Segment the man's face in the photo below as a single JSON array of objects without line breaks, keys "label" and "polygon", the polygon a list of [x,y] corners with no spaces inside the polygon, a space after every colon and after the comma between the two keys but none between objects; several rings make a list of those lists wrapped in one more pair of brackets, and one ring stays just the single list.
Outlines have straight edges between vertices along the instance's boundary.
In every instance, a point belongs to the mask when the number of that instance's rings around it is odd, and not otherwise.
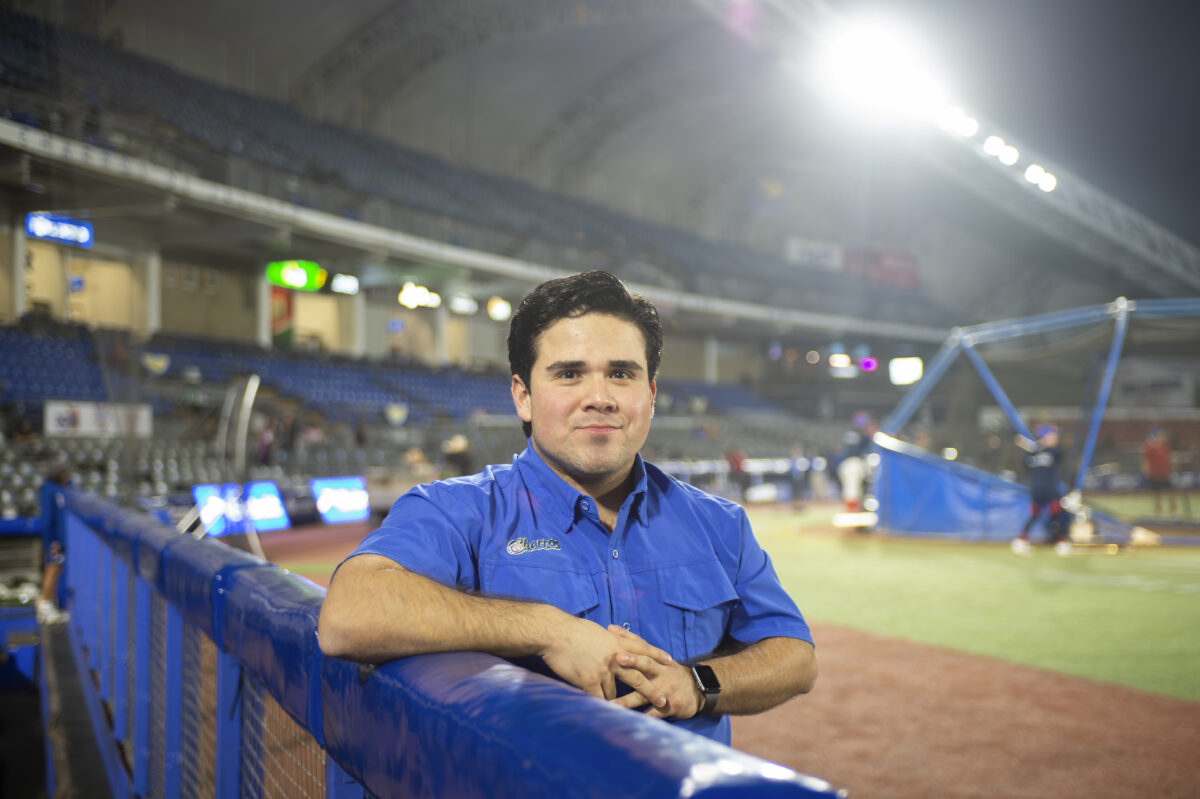
[{"label": "man's face", "polygon": [[512,393],[518,416],[532,425],[532,444],[540,456],[563,478],[586,493],[604,493],[625,479],[647,436],[653,411],[656,383],[648,377],[644,336],[634,323],[603,313],[590,313],[579,317],[560,319],[544,330],[536,341],[536,357],[527,387],[516,374],[512,379]]}]

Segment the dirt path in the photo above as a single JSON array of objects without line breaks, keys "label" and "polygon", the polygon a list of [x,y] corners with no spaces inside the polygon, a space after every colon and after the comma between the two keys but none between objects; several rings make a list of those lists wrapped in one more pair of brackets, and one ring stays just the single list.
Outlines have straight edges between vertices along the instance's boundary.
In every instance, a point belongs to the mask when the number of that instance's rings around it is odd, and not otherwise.
[{"label": "dirt path", "polygon": [[[850,791],[851,799],[929,799],[933,797],[975,797],[991,799],[1124,799],[1130,797],[1193,799],[1200,796],[1200,705],[990,659],[818,623],[813,625],[822,671],[815,691],[760,716],[734,718],[734,745],[739,749],[820,777]],[[324,586],[332,569],[370,529],[366,524],[322,527],[264,536],[263,544],[271,559]]]},{"label": "dirt path", "polygon": [[848,788],[852,797],[890,798],[945,797],[1116,799],[1120,797],[1200,797],[1200,705],[995,660],[873,635],[831,625],[814,624],[821,669],[816,691],[759,716],[734,719],[734,746]]}]

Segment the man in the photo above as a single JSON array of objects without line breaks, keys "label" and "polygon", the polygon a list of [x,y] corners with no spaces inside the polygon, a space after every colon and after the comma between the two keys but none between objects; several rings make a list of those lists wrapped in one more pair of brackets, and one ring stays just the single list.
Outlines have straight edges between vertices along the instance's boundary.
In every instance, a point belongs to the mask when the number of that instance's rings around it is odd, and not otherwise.
[{"label": "man", "polygon": [[878,427],[866,411],[858,411],[852,415],[853,429],[848,431],[843,438],[844,445],[837,468],[837,473],[844,505],[847,514],[860,512],[862,500],[870,474],[867,457],[870,451],[874,433],[878,431]]},{"label": "man", "polygon": [[1173,517],[1176,513],[1176,501],[1171,479],[1171,463],[1172,451],[1165,431],[1157,426],[1152,426],[1142,447],[1142,471],[1146,477],[1153,496],[1155,517],[1161,517],[1163,492],[1167,495],[1169,511]]},{"label": "man", "polygon": [[507,657],[539,656],[557,676],[593,695],[664,718],[725,743],[730,741],[729,713],[758,713],[812,688],[817,669],[808,626],[779,583],[740,506],[678,482],[639,457],[653,414],[662,332],[657,312],[646,299],[631,295],[615,277],[603,272],[588,272],[546,282],[526,297],[512,319],[508,341],[512,397],[530,444],[510,465],[489,467],[480,474],[417,487],[397,501],[381,528],[367,537],[335,573],[320,616],[319,637],[325,654],[374,662],[425,652],[479,650]]},{"label": "man", "polygon": [[62,527],[65,502],[64,489],[70,485],[72,474],[70,463],[61,459],[57,459],[48,466],[40,491],[40,510],[43,544],[43,579],[37,607],[38,619],[44,623],[52,623],[64,620],[66,615],[58,608],[59,592],[59,583],[66,559]]},{"label": "man", "polygon": [[1019,556],[1030,556],[1032,552],[1029,535],[1033,525],[1045,510],[1049,510],[1048,531],[1057,555],[1066,556],[1071,554],[1070,533],[1070,515],[1062,506],[1062,495],[1059,476],[1059,467],[1063,459],[1063,453],[1059,445],[1059,434],[1057,426],[1044,424],[1035,429],[1036,441],[1017,435],[1017,445],[1026,450],[1025,463],[1030,472],[1031,512],[1020,535],[1011,542],[1012,551]]}]

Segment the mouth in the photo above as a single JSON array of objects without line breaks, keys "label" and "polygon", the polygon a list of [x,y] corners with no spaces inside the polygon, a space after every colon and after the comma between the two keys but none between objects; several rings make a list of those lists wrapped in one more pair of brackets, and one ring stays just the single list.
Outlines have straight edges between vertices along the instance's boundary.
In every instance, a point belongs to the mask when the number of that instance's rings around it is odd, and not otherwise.
[{"label": "mouth", "polygon": [[603,435],[613,433],[621,429],[617,426],[604,424],[595,424],[591,425],[582,425],[577,428],[578,431],[595,435]]}]

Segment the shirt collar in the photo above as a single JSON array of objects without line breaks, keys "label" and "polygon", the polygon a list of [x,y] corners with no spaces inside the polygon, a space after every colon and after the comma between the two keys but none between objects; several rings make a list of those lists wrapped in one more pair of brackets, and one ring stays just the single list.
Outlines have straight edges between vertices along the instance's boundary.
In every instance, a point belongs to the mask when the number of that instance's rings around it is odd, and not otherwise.
[{"label": "shirt collar", "polygon": [[[573,523],[577,515],[581,511],[580,504],[583,500],[594,501],[563,480],[540,456],[529,442],[522,453],[514,457],[514,463],[530,493],[530,498],[536,510],[549,514],[555,519],[565,524]],[[635,516],[642,525],[646,524],[646,495],[648,480],[644,462],[639,452],[635,457],[633,469],[634,487],[626,501],[632,502],[630,516]]]}]

